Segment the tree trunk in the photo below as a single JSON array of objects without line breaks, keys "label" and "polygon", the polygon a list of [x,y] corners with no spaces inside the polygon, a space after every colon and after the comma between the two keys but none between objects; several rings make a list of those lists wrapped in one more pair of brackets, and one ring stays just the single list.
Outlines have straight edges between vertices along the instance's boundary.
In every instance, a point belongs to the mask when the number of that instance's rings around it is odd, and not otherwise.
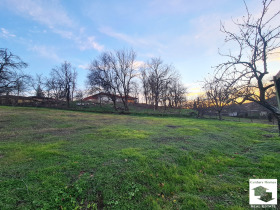
[{"label": "tree trunk", "polygon": [[280,137],[280,119],[278,118],[277,117],[278,125],[278,133]]},{"label": "tree trunk", "polygon": [[67,91],[67,108],[71,107],[70,106],[70,93],[71,92]]},{"label": "tree trunk", "polygon": [[[280,115],[274,114],[275,117],[278,123],[278,133],[280,137]],[[273,122],[273,124],[274,124],[274,123]]]},{"label": "tree trunk", "polygon": [[122,96],[122,100],[124,108],[125,111],[129,111],[128,105],[127,98],[125,95],[123,99],[122,95],[121,98]]},{"label": "tree trunk", "polygon": [[222,120],[222,116],[221,111],[218,111],[219,120]]},{"label": "tree trunk", "polygon": [[155,99],[155,101],[154,110],[158,110],[158,99]]},{"label": "tree trunk", "polygon": [[125,104],[124,102],[125,110],[125,111],[129,111],[128,102],[126,98],[125,100]]},{"label": "tree trunk", "polygon": [[116,99],[112,99],[113,103],[114,110],[117,111],[116,103]]}]

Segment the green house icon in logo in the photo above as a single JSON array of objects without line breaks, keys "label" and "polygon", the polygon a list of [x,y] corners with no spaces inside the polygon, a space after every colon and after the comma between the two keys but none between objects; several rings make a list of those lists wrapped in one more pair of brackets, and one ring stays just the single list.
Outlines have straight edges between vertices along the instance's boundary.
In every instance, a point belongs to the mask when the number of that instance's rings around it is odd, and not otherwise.
[{"label": "green house icon in logo", "polygon": [[261,200],[265,202],[268,202],[274,199],[272,197],[272,192],[267,192],[268,189],[262,186],[259,186],[253,189],[255,192],[255,196],[260,196],[259,200]]}]

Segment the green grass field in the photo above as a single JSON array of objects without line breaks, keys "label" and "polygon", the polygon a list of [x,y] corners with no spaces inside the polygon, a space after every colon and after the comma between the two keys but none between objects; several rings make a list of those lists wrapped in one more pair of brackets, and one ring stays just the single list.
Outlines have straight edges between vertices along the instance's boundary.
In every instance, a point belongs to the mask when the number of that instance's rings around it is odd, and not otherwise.
[{"label": "green grass field", "polygon": [[0,209],[133,209],[250,209],[248,193],[249,178],[280,178],[280,139],[277,133],[277,128],[272,125],[188,118],[157,117],[99,114],[39,108],[0,107]]}]

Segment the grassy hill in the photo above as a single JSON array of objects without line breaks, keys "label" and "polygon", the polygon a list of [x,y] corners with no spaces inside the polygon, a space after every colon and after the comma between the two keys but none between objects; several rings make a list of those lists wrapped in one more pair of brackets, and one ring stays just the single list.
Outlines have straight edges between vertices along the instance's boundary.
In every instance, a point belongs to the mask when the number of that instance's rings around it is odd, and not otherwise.
[{"label": "grassy hill", "polygon": [[280,139],[277,134],[277,128],[271,125],[201,119],[162,117],[134,116],[66,111],[40,108],[6,107],[1,106],[0,114],[0,209],[110,209],[250,209],[248,195],[249,179],[256,178],[276,179],[280,177]]}]

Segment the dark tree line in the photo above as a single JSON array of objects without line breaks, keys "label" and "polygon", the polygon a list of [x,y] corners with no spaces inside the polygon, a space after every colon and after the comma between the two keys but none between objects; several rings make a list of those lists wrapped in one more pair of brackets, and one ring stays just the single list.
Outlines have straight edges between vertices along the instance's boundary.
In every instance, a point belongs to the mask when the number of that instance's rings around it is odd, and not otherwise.
[{"label": "dark tree line", "polygon": [[15,55],[7,49],[0,49],[0,95],[8,95],[12,94],[19,95],[23,92],[30,91],[28,90],[33,89],[37,97],[52,97],[58,100],[61,99],[66,99],[68,108],[71,100],[73,100],[76,87],[77,73],[70,63],[66,61],[59,66],[51,70],[50,76],[47,78],[43,78],[42,75],[38,75],[34,78],[27,74],[21,70],[28,66],[27,63],[23,62],[19,57]]}]

